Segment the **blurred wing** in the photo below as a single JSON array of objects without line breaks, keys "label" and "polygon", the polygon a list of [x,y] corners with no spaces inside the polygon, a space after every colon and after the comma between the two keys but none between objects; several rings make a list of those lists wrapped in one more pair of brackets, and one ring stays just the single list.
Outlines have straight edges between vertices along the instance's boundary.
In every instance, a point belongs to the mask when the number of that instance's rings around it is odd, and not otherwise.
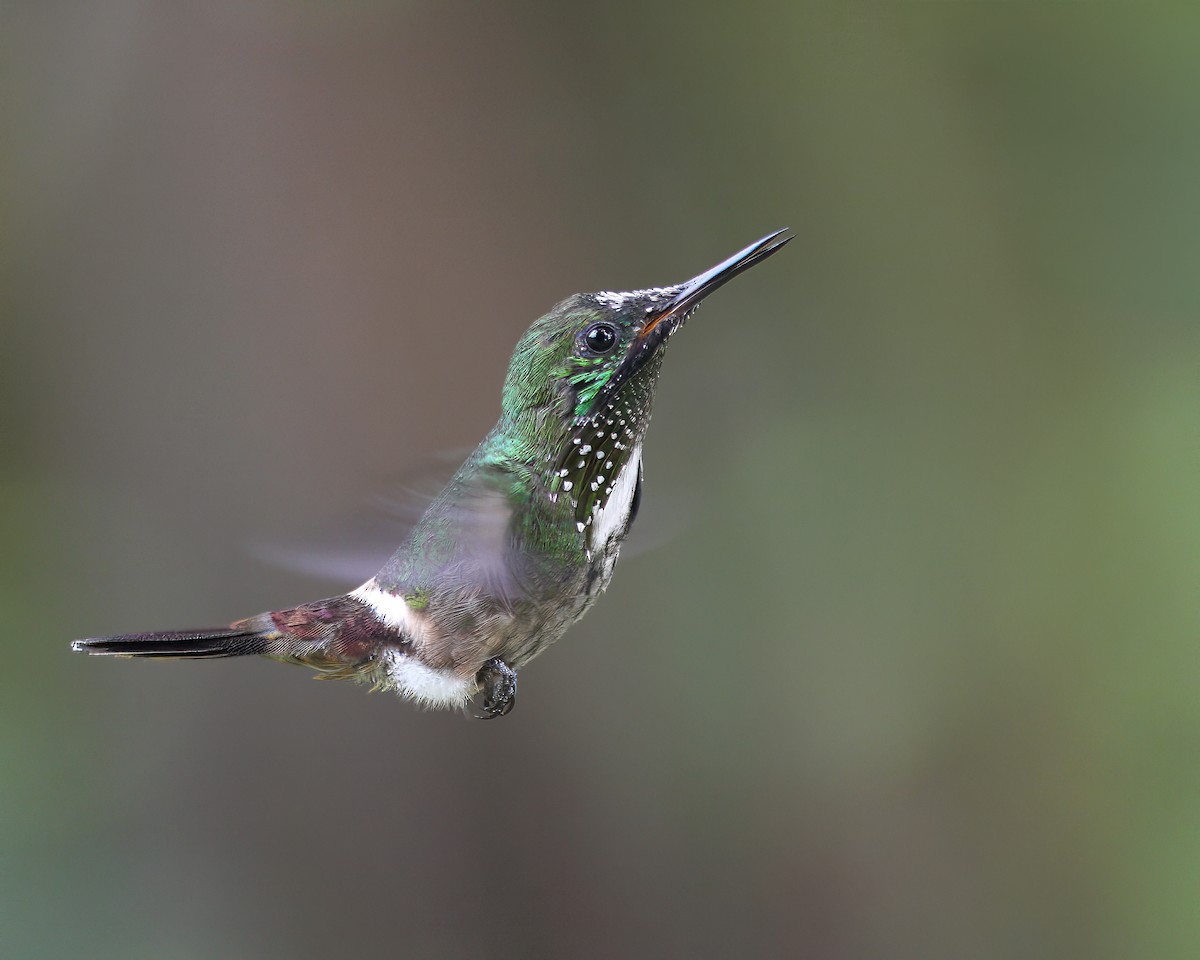
[{"label": "blurred wing", "polygon": [[470,451],[458,450],[438,454],[389,483],[376,484],[377,492],[365,497],[357,507],[321,516],[306,515],[304,529],[296,533],[267,537],[247,543],[245,550],[263,563],[331,585],[361,584],[375,574],[398,548],[409,539],[418,522]]},{"label": "blurred wing", "polygon": [[[425,510],[429,509],[453,468],[441,460],[430,463],[430,469],[393,485],[389,493],[373,496],[358,509],[337,517],[315,518],[300,536],[274,538],[248,544],[248,552],[265,564],[341,589],[361,584],[381,570],[400,546],[408,541]],[[512,598],[527,592],[517,584],[529,576],[528,559],[512,555],[505,540],[512,509],[499,487],[484,484],[462,489],[456,504],[445,520],[459,543],[473,543],[458,574],[461,580],[473,575],[482,589]],[[652,487],[621,550],[625,560],[655,550],[669,542],[688,526],[693,509],[678,493],[656,498]]]}]

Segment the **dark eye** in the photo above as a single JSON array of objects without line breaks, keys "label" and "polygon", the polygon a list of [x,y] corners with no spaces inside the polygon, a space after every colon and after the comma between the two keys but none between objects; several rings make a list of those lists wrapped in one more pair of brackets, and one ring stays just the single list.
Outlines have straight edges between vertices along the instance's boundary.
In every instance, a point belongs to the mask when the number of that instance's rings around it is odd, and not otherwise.
[{"label": "dark eye", "polygon": [[610,324],[599,323],[589,327],[584,336],[585,343],[593,353],[602,354],[609,352],[615,345],[617,341],[617,332]]}]

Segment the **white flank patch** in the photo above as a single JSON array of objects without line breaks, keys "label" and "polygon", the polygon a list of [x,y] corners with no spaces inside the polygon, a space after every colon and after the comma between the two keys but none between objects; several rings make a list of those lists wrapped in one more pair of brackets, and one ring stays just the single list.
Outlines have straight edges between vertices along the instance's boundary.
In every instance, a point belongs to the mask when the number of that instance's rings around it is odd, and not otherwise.
[{"label": "white flank patch", "polygon": [[[385,652],[387,673],[393,688],[399,695],[428,707],[458,707],[467,702],[475,692],[476,686],[473,678],[464,679],[448,669],[435,669],[421,662],[410,646],[408,651],[389,649]],[[408,606],[403,595],[383,591],[372,578],[349,595],[370,607],[380,621],[401,632],[411,644],[419,645],[425,626],[422,617]]]},{"label": "white flank patch", "polygon": [[591,526],[592,534],[591,542],[593,551],[602,552],[611,538],[625,529],[630,514],[640,472],[641,450],[640,446],[635,447],[614,483],[612,492],[605,502],[603,507],[595,512]]},{"label": "white flank patch", "polygon": [[391,593],[380,589],[373,578],[349,594],[370,607],[379,619],[389,626],[406,633],[411,637],[420,627],[414,612],[408,606],[403,595]]},{"label": "white flank patch", "polygon": [[392,649],[388,654],[388,673],[397,693],[424,706],[434,708],[463,706],[475,692],[476,685],[473,678],[465,679],[454,674],[451,670],[431,668],[408,654]]}]

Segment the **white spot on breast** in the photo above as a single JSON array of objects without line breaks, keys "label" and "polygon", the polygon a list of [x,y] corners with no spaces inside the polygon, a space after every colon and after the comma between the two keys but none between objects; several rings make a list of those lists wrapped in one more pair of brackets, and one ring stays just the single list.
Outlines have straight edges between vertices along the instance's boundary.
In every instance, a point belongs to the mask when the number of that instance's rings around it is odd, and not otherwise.
[{"label": "white spot on breast", "polygon": [[624,533],[627,526],[640,472],[641,449],[639,444],[633,451],[612,485],[610,494],[602,507],[596,510],[591,527],[591,546],[594,551],[602,551],[614,535],[618,536]]}]

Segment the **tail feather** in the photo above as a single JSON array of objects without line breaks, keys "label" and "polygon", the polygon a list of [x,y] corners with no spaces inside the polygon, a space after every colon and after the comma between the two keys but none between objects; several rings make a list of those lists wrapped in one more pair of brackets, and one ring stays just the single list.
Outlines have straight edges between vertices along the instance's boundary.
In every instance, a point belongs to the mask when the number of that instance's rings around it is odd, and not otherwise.
[{"label": "tail feather", "polygon": [[75,640],[70,646],[75,651],[96,655],[154,658],[219,658],[261,654],[266,652],[266,640],[258,631],[223,628],[212,630],[190,630],[130,634]]}]

